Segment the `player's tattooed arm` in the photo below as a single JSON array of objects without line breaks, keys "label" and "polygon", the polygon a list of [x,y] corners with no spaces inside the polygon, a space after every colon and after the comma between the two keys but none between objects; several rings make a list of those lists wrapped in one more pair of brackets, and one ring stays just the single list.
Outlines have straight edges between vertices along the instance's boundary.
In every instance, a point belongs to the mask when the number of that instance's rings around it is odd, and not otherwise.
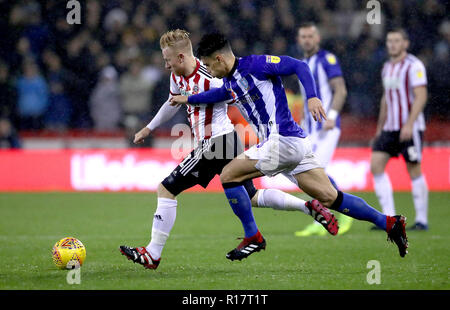
[{"label": "player's tattooed arm", "polygon": [[345,82],[342,76],[338,76],[329,80],[330,85],[333,91],[333,97],[331,105],[331,109],[328,111],[327,118],[328,118],[323,127],[326,131],[332,129],[336,126],[336,120],[344,104],[347,95],[347,91],[346,87]]}]

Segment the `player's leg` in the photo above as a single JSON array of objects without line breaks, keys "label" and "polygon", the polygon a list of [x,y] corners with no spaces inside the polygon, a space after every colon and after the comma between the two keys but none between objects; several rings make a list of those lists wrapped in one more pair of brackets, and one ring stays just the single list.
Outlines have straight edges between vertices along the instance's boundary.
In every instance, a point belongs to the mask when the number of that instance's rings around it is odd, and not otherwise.
[{"label": "player's leg", "polygon": [[[344,213],[339,213],[339,214],[337,217],[337,218],[339,222],[339,235],[342,235],[350,230],[351,226],[352,226],[353,218],[343,214]],[[328,175],[328,177],[334,188],[339,191],[340,190],[336,183],[331,176]]]},{"label": "player's leg", "polygon": [[[275,210],[294,211],[301,211],[309,215],[309,210],[305,206],[306,201],[277,189],[256,189],[251,178],[243,182],[243,184],[251,200],[252,207],[271,208]],[[237,154],[243,154],[244,148],[236,133],[233,145],[230,142],[226,144],[227,151],[230,147],[236,149],[234,157],[237,157]],[[221,167],[225,167],[231,160],[226,160],[218,162]]]},{"label": "player's leg", "polygon": [[[245,185],[251,179],[264,175],[263,170],[269,175],[275,175],[278,169],[282,169],[283,162],[278,160],[279,158],[272,156],[279,151],[278,138],[272,138],[258,146],[255,146],[238,156],[224,167],[221,174],[221,180],[226,194],[234,211],[244,224],[253,216],[248,209],[249,205],[244,193]],[[305,205],[305,201],[294,196],[275,189],[264,189],[257,192],[250,201],[253,206],[268,207],[279,210],[298,210],[302,211],[306,214],[310,215],[310,211]],[[246,237],[251,236],[255,229],[252,222],[250,222],[253,229],[249,228],[247,224],[243,226],[246,231]],[[232,197],[237,193],[241,195],[241,200]],[[241,201],[240,204],[232,204],[233,198],[236,202]]]},{"label": "player's leg", "polygon": [[[264,175],[271,177],[281,173],[289,178],[293,177],[286,173],[297,167],[299,162],[303,159],[304,155],[308,153],[307,157],[313,159],[314,156],[309,154],[311,147],[308,139],[289,137],[285,137],[273,134],[270,138],[259,145],[251,148],[244,153],[248,158],[257,160],[255,167]],[[323,207],[315,208],[310,203],[296,197],[277,190],[261,190],[258,194],[258,204],[265,205],[284,210],[289,209],[300,209],[306,214],[311,216],[323,226],[329,232],[334,235],[336,234],[338,229],[336,220],[333,214],[327,209]],[[315,167],[320,165],[317,161],[312,160]]]},{"label": "player's leg", "polygon": [[411,181],[413,201],[415,210],[415,224],[410,228],[414,230],[428,230],[428,186],[425,178],[422,172],[421,162],[422,154],[422,141],[423,133],[416,130],[413,134],[413,140],[405,142],[402,151],[402,155],[405,159],[407,168]]},{"label": "player's leg", "polygon": [[163,182],[159,183],[157,190],[158,197],[157,200],[157,206],[153,218],[151,234],[151,239],[149,243],[146,247],[152,258],[159,260],[161,256],[161,254],[176,220],[177,204],[176,195],[170,192],[163,184],[164,183],[169,184],[166,178]]},{"label": "player's leg", "polygon": [[157,202],[157,206],[153,218],[151,233],[151,238],[149,244],[145,247],[137,247],[137,248],[126,246],[120,246],[120,251],[129,259],[140,264],[149,269],[156,269],[160,262],[162,252],[170,233],[175,223],[177,207],[177,201],[175,198],[177,194],[171,192],[161,183],[159,183],[157,191],[158,195]]},{"label": "player's leg", "polygon": [[256,160],[250,160],[243,152],[226,165],[223,169],[220,175],[220,179],[226,196],[233,211],[240,220],[244,228],[245,236],[247,238],[254,236],[258,231],[256,223],[253,216],[251,200],[245,187],[245,181],[262,176],[261,172],[255,168]]},{"label": "player's leg", "polygon": [[384,230],[386,231],[387,217],[367,204],[364,200],[356,196],[338,191],[333,187],[329,179],[322,168],[315,168],[294,175],[298,185],[303,191],[312,197],[317,199],[321,204],[328,208],[332,209],[356,219],[368,221],[373,223]]},{"label": "player's leg", "polygon": [[383,213],[392,216],[395,214],[395,206],[392,185],[389,176],[386,174],[385,169],[388,162],[392,156],[397,156],[398,152],[397,147],[398,138],[397,137],[398,133],[392,132],[383,132],[375,139],[372,148],[370,167],[373,178],[375,192]]},{"label": "player's leg", "polygon": [[271,208],[275,210],[290,211],[300,211],[310,216],[310,212],[306,205],[306,201],[293,195],[289,194],[277,189],[258,189],[256,193],[251,200],[252,204],[252,207],[263,208]]},{"label": "player's leg", "polygon": [[377,197],[382,210],[384,214],[393,216],[395,213],[395,208],[392,185],[389,177],[385,171],[385,167],[390,159],[390,155],[388,153],[377,151],[373,151],[371,157],[370,168],[373,176],[374,186],[375,193]]},{"label": "player's leg", "polygon": [[256,161],[249,159],[243,152],[223,168],[220,178],[225,194],[232,209],[243,225],[245,236],[243,241],[234,249],[227,253],[226,257],[231,260],[240,260],[266,247],[266,243],[256,224],[252,210],[252,204],[248,193],[245,187],[245,182],[256,177],[262,176],[262,173],[255,168]]},{"label": "player's leg", "polygon": [[[315,156],[325,170],[326,173],[328,165],[332,158],[338,143],[341,132],[339,128],[336,127],[329,130],[322,130],[314,132],[309,136],[312,146],[312,150]],[[326,231],[322,225],[316,221],[306,226],[303,230],[295,232],[295,235],[300,237],[314,235],[325,235]],[[349,230],[351,226],[352,218],[340,213],[337,216],[339,224],[339,234],[341,235]],[[332,177],[328,173],[327,175],[333,186],[338,190],[338,186]]]},{"label": "player's leg", "polygon": [[428,186],[425,178],[422,172],[420,163],[407,163],[407,169],[411,180],[413,201],[415,209],[415,223],[412,229],[417,230],[428,230]]},{"label": "player's leg", "polygon": [[139,247],[135,248],[126,246],[120,246],[120,251],[129,259],[141,264],[146,268],[151,269],[156,269],[160,262],[162,252],[175,222],[177,209],[177,203],[176,196],[185,190],[197,184],[199,179],[191,174],[192,170],[195,169],[200,161],[201,153],[197,148],[189,154],[174,170],[174,171],[159,184],[157,190],[158,197],[156,210],[153,217],[151,235],[151,239],[149,243],[146,247]]},{"label": "player's leg", "polygon": [[396,216],[388,216],[381,213],[369,205],[362,199],[356,196],[338,191],[334,188],[322,168],[316,168],[310,170],[304,171],[293,175],[301,189],[311,196],[317,198],[320,203],[331,209],[345,214],[353,218],[360,220],[368,221],[374,224],[388,233],[388,238],[398,246],[400,255],[402,258],[407,254],[408,243],[405,231],[406,218],[400,215]]}]

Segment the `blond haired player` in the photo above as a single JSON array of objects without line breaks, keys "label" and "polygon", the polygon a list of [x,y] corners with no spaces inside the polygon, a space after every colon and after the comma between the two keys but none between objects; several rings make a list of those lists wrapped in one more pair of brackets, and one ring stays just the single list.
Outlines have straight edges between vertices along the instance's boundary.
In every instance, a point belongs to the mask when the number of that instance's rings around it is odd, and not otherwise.
[{"label": "blond haired player", "polygon": [[[227,100],[212,106],[190,104],[186,105],[188,117],[194,136],[195,148],[158,186],[157,193],[158,197],[156,211],[154,215],[150,242],[147,247],[136,247],[120,246],[120,251],[128,258],[150,269],[156,269],[159,265],[162,251],[174,224],[176,216],[177,204],[176,196],[185,190],[198,184],[205,188],[214,176],[222,172],[222,168],[238,155],[244,151],[243,147],[227,114]],[[180,107],[170,106],[170,99],[176,95],[183,95],[188,96],[206,91],[212,88],[222,87],[223,83],[221,79],[213,78],[201,62],[193,54],[189,33],[183,30],[177,29],[163,34],[160,40],[160,45],[166,69],[171,71],[169,98],[148,125],[135,134],[134,143],[141,143],[154,129],[174,116]],[[328,230],[332,222],[324,220],[324,212],[328,212],[327,218],[335,218],[327,209],[315,210],[308,206],[304,200],[275,189],[256,190],[251,180],[245,182],[245,188],[252,202],[252,207],[268,207],[280,210],[298,210],[312,216]]]}]

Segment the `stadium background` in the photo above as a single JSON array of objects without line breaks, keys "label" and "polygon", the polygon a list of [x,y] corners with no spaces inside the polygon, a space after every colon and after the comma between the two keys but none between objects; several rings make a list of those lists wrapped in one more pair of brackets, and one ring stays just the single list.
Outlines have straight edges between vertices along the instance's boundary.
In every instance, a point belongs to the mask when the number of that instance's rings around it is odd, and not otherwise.
[{"label": "stadium background", "polygon": [[[172,143],[176,137],[171,134],[171,128],[178,123],[188,124],[184,108],[141,146],[145,151],[141,152],[131,143],[134,133],[148,123],[168,96],[169,74],[164,68],[159,46],[159,36],[168,29],[183,28],[190,32],[194,47],[206,30],[221,30],[228,36],[237,55],[258,54],[284,54],[300,58],[302,54],[295,40],[297,26],[304,21],[316,21],[321,32],[322,46],[334,52],[340,60],[349,93],[342,114],[342,134],[338,151],[330,168],[343,188],[355,190],[372,190],[372,185],[368,165],[369,143],[374,134],[381,93],[380,69],[387,56],[384,44],[386,30],[400,25],[408,31],[411,41],[410,52],[418,56],[427,67],[429,99],[425,111],[428,128],[425,135],[426,152],[424,166],[433,190],[450,190],[450,158],[448,146],[450,140],[449,69],[450,22],[448,18],[448,2],[441,0],[409,1],[381,1],[381,24],[369,25],[366,20],[368,12],[367,1],[338,0],[270,1],[202,1],[175,0],[171,1],[80,1],[81,24],[67,23],[68,1],[21,0],[17,1],[0,1],[0,106],[0,147],[6,149],[22,149],[14,152],[2,151],[0,190],[154,190],[158,181],[173,168],[177,161],[167,161]],[[303,102],[294,76],[284,80],[294,118],[301,120]],[[406,190],[410,187],[402,161],[395,161],[389,166],[395,190]],[[109,185],[104,184],[134,174],[135,182]],[[229,115],[234,122],[245,122],[236,110],[231,107]],[[96,172],[103,177],[86,176],[91,167],[105,167]],[[150,181],[143,171],[154,171],[155,166],[160,173]],[[254,143],[255,137],[245,137],[246,145]],[[208,189],[221,190],[217,180]],[[280,180],[276,179],[261,185],[278,184]],[[283,181],[282,189],[290,189],[289,184]],[[49,154],[58,160],[48,162]],[[143,185],[138,176],[148,180]],[[30,167],[36,172],[30,175]]]}]

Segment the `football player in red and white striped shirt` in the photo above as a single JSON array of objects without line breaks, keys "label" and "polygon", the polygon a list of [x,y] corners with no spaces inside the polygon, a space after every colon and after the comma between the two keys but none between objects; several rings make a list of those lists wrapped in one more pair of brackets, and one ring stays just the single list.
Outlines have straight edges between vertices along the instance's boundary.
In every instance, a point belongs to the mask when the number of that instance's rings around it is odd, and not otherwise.
[{"label": "football player in red and white striped shirt", "polygon": [[[156,269],[159,264],[162,251],[171,230],[175,222],[177,203],[176,196],[185,190],[199,184],[205,188],[215,175],[221,173],[223,167],[235,157],[244,151],[243,147],[227,114],[227,102],[222,102],[211,106],[203,105],[187,105],[188,118],[194,135],[195,149],[175,168],[173,172],[158,185],[157,193],[158,197],[157,206],[153,221],[151,240],[147,247],[134,248],[126,246],[120,246],[120,251],[128,258],[150,269]],[[187,96],[206,91],[210,88],[220,88],[223,84],[222,80],[212,77],[198,59],[194,57],[189,35],[186,31],[178,29],[166,33],[161,37],[160,42],[166,69],[171,71],[170,91],[169,98],[149,124],[138,132],[135,136],[134,143],[139,144],[158,126],[173,117],[179,108],[170,105],[170,97],[177,95],[183,95]],[[276,189],[266,189],[256,190],[252,181],[248,179],[244,186],[251,199],[252,207],[259,207],[290,211],[295,210],[311,215],[305,201]],[[326,229],[328,224],[321,223]]]},{"label": "football player in red and white striped shirt", "polygon": [[419,230],[428,230],[428,187],[422,172],[421,166],[423,139],[423,133],[425,129],[425,122],[423,112],[427,98],[427,80],[425,67],[418,58],[407,52],[409,42],[407,33],[402,29],[394,29],[387,33],[386,43],[389,59],[384,65],[382,71],[382,78],[384,91],[381,102],[376,134],[372,148],[371,169],[374,179],[375,191],[384,213],[388,215],[395,214],[394,202],[391,182],[384,169],[391,157],[396,157],[401,154],[405,160],[408,172],[411,179],[413,199],[416,213],[415,225],[411,228]]}]

